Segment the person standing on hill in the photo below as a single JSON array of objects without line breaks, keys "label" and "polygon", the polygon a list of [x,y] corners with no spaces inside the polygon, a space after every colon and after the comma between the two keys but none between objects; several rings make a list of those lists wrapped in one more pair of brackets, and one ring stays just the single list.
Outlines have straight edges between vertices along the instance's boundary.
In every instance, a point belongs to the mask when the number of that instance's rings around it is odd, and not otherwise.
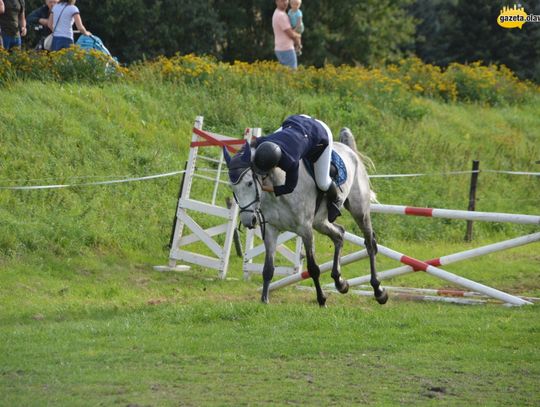
[{"label": "person standing on hill", "polygon": [[278,60],[281,64],[291,67],[293,69],[297,69],[297,58],[295,50],[295,45],[300,45],[300,35],[293,30],[286,11],[288,6],[289,0],[275,0],[276,6],[273,16],[272,21],[275,43],[275,53]]},{"label": "person standing on hill", "polygon": [[48,25],[53,33],[53,38],[51,50],[56,51],[69,47],[74,44],[73,23],[83,35],[91,36],[91,34],[84,26],[81,19],[79,9],[74,5],[77,0],[60,0],[59,3],[54,6],[49,17]]},{"label": "person standing on hill", "polygon": [[[290,0],[290,8],[287,14],[289,18],[293,30],[301,36],[304,32],[303,14],[300,8],[303,0]],[[301,55],[302,44],[301,43],[301,37],[298,42],[298,45],[295,46],[295,50],[297,55]]]},{"label": "person standing on hill", "polygon": [[25,15],[25,4],[24,0],[3,0],[4,12],[0,16],[0,29],[2,36],[3,47],[6,49],[21,48],[22,44],[22,37],[26,36],[27,31]]},{"label": "person standing on hill", "polygon": [[58,0],[45,0],[43,5],[36,9],[31,12],[27,17],[27,22],[30,26],[34,25],[43,30],[43,35],[47,36],[52,32],[48,26],[48,22],[52,9],[58,2]]}]

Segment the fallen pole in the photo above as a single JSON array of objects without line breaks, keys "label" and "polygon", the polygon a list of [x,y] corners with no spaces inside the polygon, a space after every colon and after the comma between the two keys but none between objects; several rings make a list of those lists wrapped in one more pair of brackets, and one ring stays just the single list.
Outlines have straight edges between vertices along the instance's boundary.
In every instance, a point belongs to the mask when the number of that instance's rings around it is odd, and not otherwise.
[{"label": "fallen pole", "polygon": [[[443,266],[464,260],[482,256],[488,254],[528,244],[536,241],[540,241],[540,232],[528,235],[519,237],[469,250],[464,251],[434,259],[425,261],[425,263],[435,266]],[[414,269],[412,266],[406,265],[377,273],[379,280],[388,279],[415,271],[420,271],[420,269]],[[370,275],[366,275],[348,280],[349,286],[355,286],[364,284],[370,281]]]},{"label": "fallen pole", "polygon": [[[269,289],[270,291],[294,284],[303,280],[310,278],[310,274],[306,271],[302,271],[281,279],[277,281],[270,284]],[[346,255],[341,258],[341,264],[342,266],[362,259],[367,257],[368,255],[366,250],[362,250],[357,252]],[[333,260],[320,265],[320,269],[321,273],[331,270],[333,265]]]},{"label": "fallen pole", "polygon": [[[464,298],[446,297],[431,295],[420,295],[405,293],[396,292],[392,293],[392,297],[412,301],[420,301],[418,300],[426,301],[441,302],[458,304],[463,305],[482,305],[489,302],[485,299]],[[373,297],[373,291],[351,290],[350,293],[356,295],[369,297]],[[296,288],[303,291],[314,291],[314,287],[298,286]],[[326,289],[324,290],[339,293],[334,287],[330,289]]]},{"label": "fallen pole", "polygon": [[[518,297],[505,293],[501,291],[453,274],[427,263],[414,258],[410,257],[381,245],[378,245],[378,253],[387,257],[405,264],[416,270],[421,270],[447,281],[470,289],[513,305],[521,305],[532,304],[532,302],[524,300]],[[346,232],[348,240],[359,245],[364,246],[364,239]]]},{"label": "fallen pole", "polygon": [[[483,294],[476,292],[451,289],[434,289],[420,288],[392,286],[386,286],[385,284],[384,288],[392,292],[393,295],[396,292],[404,294],[417,294],[447,297],[476,298],[483,299],[488,298]],[[521,296],[520,294],[519,298],[533,302],[540,302],[540,298],[535,297]],[[370,285],[365,284],[358,287],[362,290],[368,292],[372,295],[373,291]]]}]

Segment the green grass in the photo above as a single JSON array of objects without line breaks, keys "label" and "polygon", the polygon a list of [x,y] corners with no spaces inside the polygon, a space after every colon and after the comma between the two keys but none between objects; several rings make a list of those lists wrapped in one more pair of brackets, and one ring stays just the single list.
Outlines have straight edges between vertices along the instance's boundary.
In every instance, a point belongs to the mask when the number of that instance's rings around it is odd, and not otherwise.
[{"label": "green grass", "polygon": [[[383,307],[370,298],[330,294],[327,309],[318,309],[313,293],[289,288],[272,294],[270,306],[259,305],[260,277],[243,282],[240,259],[233,258],[227,281],[216,280],[216,271],[197,269],[184,273],[158,273],[151,266],[166,263],[168,241],[180,176],[136,183],[39,191],[0,190],[0,406],[80,405],[457,405],[538,405],[540,318],[538,306],[511,308],[493,304],[475,307],[405,301],[393,298]],[[389,95],[298,92],[276,86],[275,92],[210,84],[172,84],[155,81],[144,83],[117,83],[103,86],[30,82],[15,83],[0,90],[0,186],[74,183],[167,172],[184,168],[194,117],[202,113],[207,129],[239,138],[247,126],[260,126],[268,134],[288,113],[308,112],[328,122],[335,131],[345,124],[355,132],[360,149],[374,160],[377,174],[423,172],[436,175],[401,179],[373,179],[373,186],[382,203],[466,209],[470,175],[447,177],[435,174],[451,170],[469,170],[472,159],[481,159],[481,168],[538,172],[540,152],[540,101],[537,97],[522,105],[489,107],[471,104],[450,104],[412,96],[393,99]],[[464,244],[465,221],[374,215],[374,223],[380,243],[418,258],[431,258],[537,231],[537,227],[475,222],[475,242]],[[447,267],[449,271],[514,294],[540,297],[538,243]],[[539,178],[481,173],[476,210],[539,214]],[[450,285],[420,272],[387,282],[392,285],[440,288]],[[368,272],[366,261],[342,269],[348,279]],[[321,263],[332,253],[328,241],[317,238],[317,256]],[[379,271],[398,264],[378,256]],[[360,233],[347,216],[341,220],[352,233]],[[197,184],[193,192],[204,195],[208,186]],[[220,203],[230,192],[225,188],[218,193]],[[199,215],[198,220],[208,223],[211,219]]]},{"label": "green grass", "polygon": [[[254,276],[251,282],[242,282],[238,259],[234,261],[227,281],[217,280],[214,272],[197,269],[184,273],[158,273],[150,267],[161,259],[150,258],[127,261],[119,257],[93,257],[57,260],[53,257],[24,264],[5,264],[2,268],[0,382],[2,405],[314,405],[433,405],[441,402],[448,405],[534,405],[538,399],[540,321],[537,306],[510,308],[494,305],[472,307],[411,302],[391,298],[388,304],[380,307],[372,298],[331,294],[326,309],[317,307],[313,293],[290,288],[272,293],[272,305],[258,304],[260,278]],[[523,290],[521,284],[534,285],[537,272],[530,265],[539,263],[535,250],[526,247],[504,254],[491,255],[487,263],[472,262],[457,272],[510,291],[539,295],[540,289]],[[439,287],[442,283],[422,274],[405,277],[387,283]],[[343,270],[348,278],[367,272],[367,262]],[[423,254],[425,247],[407,247],[409,252]],[[445,244],[437,244],[434,251],[446,250]]]}]

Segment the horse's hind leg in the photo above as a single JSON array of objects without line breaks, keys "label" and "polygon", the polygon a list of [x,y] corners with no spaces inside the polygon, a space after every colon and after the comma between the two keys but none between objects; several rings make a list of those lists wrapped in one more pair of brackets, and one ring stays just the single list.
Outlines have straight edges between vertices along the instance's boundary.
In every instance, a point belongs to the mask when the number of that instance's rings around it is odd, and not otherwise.
[{"label": "horse's hind leg", "polygon": [[334,252],[332,272],[331,275],[334,280],[336,289],[343,294],[347,293],[349,289],[349,283],[341,277],[340,269],[340,258],[343,245],[343,239],[345,231],[343,227],[339,225],[331,223],[325,220],[325,222],[313,226],[319,232],[330,237],[334,244]]},{"label": "horse's hind leg", "polygon": [[314,255],[313,242],[313,233],[307,233],[306,236],[302,236],[303,241],[306,253],[306,257],[307,265],[308,272],[314,283],[316,291],[318,304],[322,307],[324,307],[326,302],[326,298],[322,290],[319,280],[320,275],[320,271],[319,267],[316,263]]},{"label": "horse's hind leg", "polygon": [[365,212],[363,208],[357,207],[349,201],[346,202],[346,207],[351,213],[356,222],[362,230],[364,237],[366,250],[367,250],[370,262],[370,272],[371,276],[370,283],[374,291],[375,300],[381,304],[385,304],[389,298],[386,290],[380,288],[380,282],[377,277],[375,262],[375,258],[377,251],[377,244],[375,238],[375,234],[372,227],[371,220],[369,212]]}]

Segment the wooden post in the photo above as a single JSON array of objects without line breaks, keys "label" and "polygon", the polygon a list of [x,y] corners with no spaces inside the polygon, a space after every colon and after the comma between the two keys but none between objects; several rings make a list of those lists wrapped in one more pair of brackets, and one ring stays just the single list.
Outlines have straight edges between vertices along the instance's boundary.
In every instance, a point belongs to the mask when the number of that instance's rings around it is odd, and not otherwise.
[{"label": "wooden post", "polygon": [[[479,172],[479,160],[473,160],[471,179],[469,197],[468,211],[475,211],[476,194],[477,184]],[[473,221],[467,221],[467,226],[465,238],[466,243],[472,241]]]},{"label": "wooden post", "polygon": [[[178,219],[176,209],[175,211],[175,215],[172,224],[172,228],[168,245],[166,247],[171,250],[173,243],[176,225]],[[180,186],[177,200],[177,204],[175,208],[177,208],[179,200],[180,200],[184,184],[185,178],[185,174],[187,167],[187,161],[185,162],[184,171],[181,179]]]}]

